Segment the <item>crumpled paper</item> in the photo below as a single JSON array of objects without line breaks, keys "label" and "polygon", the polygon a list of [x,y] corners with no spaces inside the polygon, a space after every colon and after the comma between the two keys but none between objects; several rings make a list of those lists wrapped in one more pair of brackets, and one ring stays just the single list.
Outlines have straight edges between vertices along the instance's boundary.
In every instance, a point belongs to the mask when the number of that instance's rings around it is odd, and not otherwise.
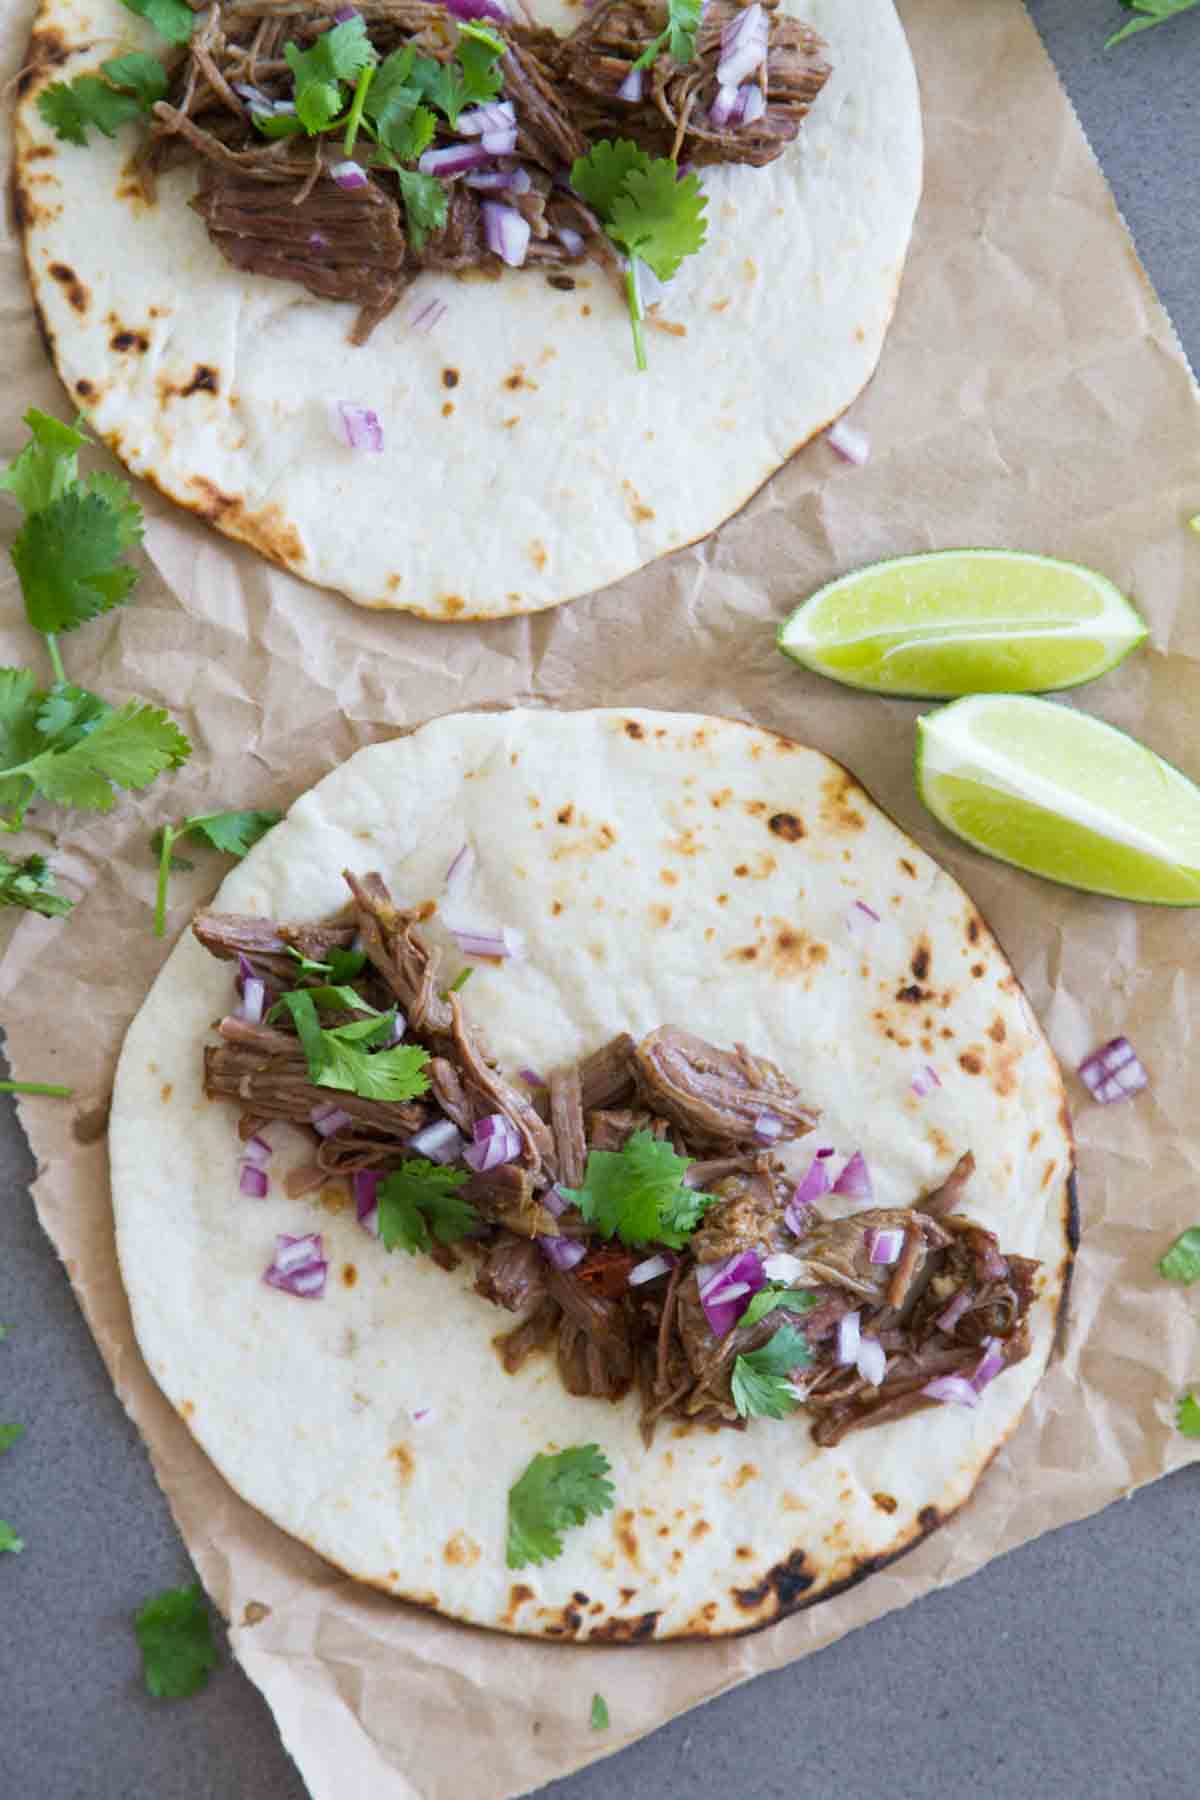
[{"label": "crumpled paper", "polygon": [[[777,1667],[1198,1456],[1171,1428],[1171,1398],[1200,1372],[1194,1306],[1156,1276],[1155,1258],[1195,1215],[1200,1148],[1200,1063],[1189,1052],[1197,992],[1195,915],[1108,902],[1038,882],[974,855],[939,831],[917,803],[910,778],[915,706],[846,693],[787,664],[774,649],[774,624],[799,597],[840,570],[889,554],[961,544],[1025,546],[1098,566],[1132,594],[1152,625],[1148,644],[1114,674],[1067,700],[1134,732],[1198,777],[1193,695],[1200,655],[1200,543],[1184,524],[1200,507],[1200,409],[1187,367],[1032,27],[1015,1],[908,0],[903,9],[923,88],[928,148],[926,191],[895,321],[877,378],[850,414],[875,445],[865,469],[842,465],[822,441],[810,446],[716,536],[611,589],[549,614],[461,629],[364,611],[279,573],[143,490],[149,565],[133,604],[63,641],[70,676],[115,697],[138,693],[172,709],[196,745],[191,763],[104,818],[50,816],[22,841],[47,848],[79,907],[66,924],[23,915],[0,938],[0,1000],[15,1074],[74,1084],[75,1102],[26,1101],[21,1112],[39,1163],[35,1199],[126,1406],[140,1427],[191,1554],[316,1800],[458,1800],[468,1742],[475,1800],[499,1800],[568,1773],[761,1670]],[[158,1392],[138,1354],[115,1261],[102,1121],[119,1042],[167,948],[151,935],[154,871],[147,840],[162,818],[235,806],[284,805],[360,745],[444,710],[517,701],[550,705],[643,704],[727,712],[800,737],[845,761],[892,814],[964,882],[1005,944],[1067,1070],[1100,1041],[1126,1031],[1151,1067],[1152,1087],[1135,1102],[1101,1110],[1075,1084],[1083,1237],[1064,1344],[1020,1429],[961,1516],[912,1555],[854,1590],[754,1637],[717,1644],[586,1650],[507,1639],[440,1620],[353,1585],[234,1497]],[[0,248],[0,450],[12,454],[27,404],[69,411],[38,342],[11,229]],[[1,660],[46,665],[6,565],[0,585]],[[172,883],[171,935],[215,886],[226,863],[204,850]],[[26,4],[7,5],[0,34],[0,81],[19,69],[30,24]],[[593,1691],[606,1694],[614,1724],[601,1740],[586,1724]]]}]

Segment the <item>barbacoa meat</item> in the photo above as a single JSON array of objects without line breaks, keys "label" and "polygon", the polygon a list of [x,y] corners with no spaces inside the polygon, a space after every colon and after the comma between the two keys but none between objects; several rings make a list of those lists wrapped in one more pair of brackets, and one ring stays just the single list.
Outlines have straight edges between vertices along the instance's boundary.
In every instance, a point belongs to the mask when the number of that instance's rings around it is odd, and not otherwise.
[{"label": "barbacoa meat", "polygon": [[739,1046],[733,1051],[721,1050],[674,1026],[662,1026],[642,1040],[634,1052],[635,1080],[644,1105],[679,1126],[690,1143],[717,1148],[755,1143],[757,1126],[764,1113],[772,1116],[783,1125],[777,1141],[796,1139],[811,1130],[817,1115],[775,1065]]}]

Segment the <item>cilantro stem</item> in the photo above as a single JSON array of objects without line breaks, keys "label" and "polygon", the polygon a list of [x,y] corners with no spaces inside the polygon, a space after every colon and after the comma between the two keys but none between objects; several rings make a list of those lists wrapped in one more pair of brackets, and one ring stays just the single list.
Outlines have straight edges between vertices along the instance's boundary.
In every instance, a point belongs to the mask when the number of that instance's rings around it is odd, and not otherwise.
[{"label": "cilantro stem", "polygon": [[173,846],[182,832],[168,823],[162,827],[161,848],[157,880],[154,925],[154,935],[161,939],[165,934],[168,882]]},{"label": "cilantro stem", "polygon": [[640,289],[637,277],[637,256],[630,253],[626,277],[626,284],[637,369],[644,373],[648,366],[646,357],[642,324],[643,314],[641,304]]},{"label": "cilantro stem", "polygon": [[45,633],[48,652],[57,682],[65,684],[66,679],[65,671],[58,645],[56,635],[52,633]]},{"label": "cilantro stem", "polygon": [[344,152],[347,157],[351,155],[362,118],[366,95],[375,73],[375,65],[372,64],[363,69],[358,78],[347,120],[347,125],[344,143]]},{"label": "cilantro stem", "polygon": [[49,1084],[0,1081],[0,1093],[42,1095],[54,1097],[69,1098],[73,1096],[74,1089],[67,1086]]}]

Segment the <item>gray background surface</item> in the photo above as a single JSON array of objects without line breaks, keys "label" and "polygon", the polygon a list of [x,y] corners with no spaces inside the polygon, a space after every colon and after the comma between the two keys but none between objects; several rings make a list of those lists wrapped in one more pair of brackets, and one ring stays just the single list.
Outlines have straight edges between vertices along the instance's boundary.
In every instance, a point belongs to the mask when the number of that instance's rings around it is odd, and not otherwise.
[{"label": "gray background surface", "polygon": [[[1053,1534],[786,1671],[762,1678],[545,1792],[553,1800],[612,1800],[617,1794],[654,1792],[738,1800],[949,1796],[1155,1797],[1194,1795],[1200,1559],[1194,1549],[1200,1467],[1190,1468],[1080,1526]],[[185,1703],[154,1703],[141,1690],[130,1614],[152,1591],[190,1578],[189,1565],[139,1440],[122,1411],[25,1190],[33,1166],[10,1105],[0,1104],[0,1320],[11,1329],[0,1351],[0,1419],[23,1419],[28,1435],[0,1464],[0,1512],[27,1539],[27,1550],[0,1566],[0,1800],[304,1800],[305,1791],[259,1695],[226,1656],[205,1693]],[[1102,39],[1121,16],[1114,0],[1033,0],[1033,13],[1194,367],[1200,363],[1200,8],[1105,54]],[[462,1795],[472,1793],[469,1756],[464,1757]]]}]

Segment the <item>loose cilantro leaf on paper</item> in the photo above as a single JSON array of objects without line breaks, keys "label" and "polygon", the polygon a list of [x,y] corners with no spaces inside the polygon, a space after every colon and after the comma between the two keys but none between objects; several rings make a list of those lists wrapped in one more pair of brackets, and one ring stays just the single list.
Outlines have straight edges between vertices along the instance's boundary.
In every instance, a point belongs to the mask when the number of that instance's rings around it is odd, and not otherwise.
[{"label": "loose cilantro leaf on paper", "polygon": [[12,831],[18,827],[35,793],[54,803],[105,813],[114,805],[114,788],[143,788],[166,768],[180,765],[191,753],[190,743],[163,711],[135,699],[115,710],[84,691],[61,686],[46,694],[36,690],[30,671],[0,668],[0,808],[12,809],[0,825]]},{"label": "loose cilantro leaf on paper", "polygon": [[735,1361],[731,1384],[734,1403],[740,1416],[782,1418],[796,1409],[800,1401],[787,1380],[789,1371],[812,1362],[811,1351],[803,1334],[786,1324],[779,1327],[769,1341],[758,1350],[739,1355]]},{"label": "loose cilantro leaf on paper", "polygon": [[0,1081],[0,1093],[25,1094],[65,1098],[71,1098],[75,1090],[68,1086],[50,1084],[7,1081]]},{"label": "loose cilantro leaf on paper", "polygon": [[191,38],[197,16],[185,0],[121,0],[128,10],[143,18],[168,42],[181,45],[187,43]]},{"label": "loose cilantro leaf on paper", "polygon": [[159,1698],[186,1698],[202,1689],[218,1659],[212,1639],[210,1618],[199,1583],[187,1587],[164,1590],[147,1601],[135,1615],[135,1634],[142,1654],[145,1685],[150,1694]]},{"label": "loose cilantro leaf on paper", "polygon": [[738,1328],[754,1324],[772,1310],[780,1309],[799,1314],[807,1313],[817,1304],[816,1295],[810,1291],[790,1289],[776,1285],[768,1285],[752,1296],[745,1310],[738,1320]]},{"label": "loose cilantro leaf on paper", "polygon": [[692,61],[695,55],[695,41],[703,13],[703,0],[668,0],[668,26],[647,48],[632,65],[635,70],[645,69],[652,65],[665,48],[675,62],[682,65]]},{"label": "loose cilantro leaf on paper", "polygon": [[642,327],[643,314],[637,276],[639,257],[663,282],[673,278],[684,256],[698,252],[706,240],[706,198],[694,173],[680,180],[676,164],[669,158],[653,159],[628,140],[598,140],[587,156],[577,159],[571,170],[571,184],[601,217],[608,235],[628,256],[626,287],[638,370],[647,368]]},{"label": "loose cilantro leaf on paper", "polygon": [[555,1455],[536,1455],[509,1494],[506,1562],[510,1570],[554,1560],[562,1553],[562,1532],[612,1508],[615,1499],[613,1486],[607,1478],[612,1466],[596,1444],[569,1447]]},{"label": "loose cilantro leaf on paper", "polygon": [[[394,1101],[410,1100],[428,1091],[429,1079],[423,1072],[429,1053],[420,1046],[400,1046],[372,1051],[357,1044],[352,1033],[361,1037],[389,1037],[394,1021],[394,1011],[330,1031],[321,1028],[312,990],[300,989],[284,995],[280,1001],[291,1014],[308,1064],[310,1078],[315,1084],[375,1100]],[[366,1011],[365,1004],[357,995],[351,1004]]]},{"label": "loose cilantro leaf on paper", "polygon": [[1159,1272],[1164,1278],[1187,1284],[1200,1280],[1200,1225],[1185,1230],[1175,1241],[1158,1263]]},{"label": "loose cilantro leaf on paper", "polygon": [[653,1242],[680,1248],[699,1222],[713,1198],[683,1185],[689,1161],[677,1155],[669,1143],[658,1141],[648,1129],[634,1132],[620,1152],[590,1151],[582,1188],[575,1190],[563,1187],[559,1190],[578,1205],[585,1220],[596,1225],[607,1239],[618,1235],[631,1248]]},{"label": "loose cilantro leaf on paper", "polygon": [[240,859],[282,816],[278,810],[244,810],[192,816],[177,825],[166,824],[153,836],[152,845],[160,853],[154,927],[155,935],[161,937],[165,932],[168,878],[171,868],[187,866],[174,856],[174,845],[184,838],[206,841],[211,847]]},{"label": "loose cilantro leaf on paper", "polygon": [[456,1193],[468,1180],[467,1173],[415,1158],[388,1175],[380,1185],[378,1196],[379,1236],[388,1250],[402,1249],[411,1254],[430,1251],[433,1239],[444,1245],[460,1241],[480,1222],[476,1208]]},{"label": "loose cilantro leaf on paper", "polygon": [[1133,35],[1160,24],[1198,4],[1200,0],[1123,0],[1123,4],[1137,16],[1129,20],[1106,40],[1105,49],[1110,48]]},{"label": "loose cilantro leaf on paper", "polygon": [[78,450],[91,439],[77,427],[65,424],[54,416],[32,407],[24,414],[23,422],[31,431],[31,441],[0,473],[0,491],[9,491],[27,513],[39,512],[61,497],[78,482]]},{"label": "loose cilantro leaf on paper", "polygon": [[8,1450],[24,1435],[25,1426],[19,1423],[0,1424],[0,1455]]},{"label": "loose cilantro leaf on paper", "polygon": [[1200,1438],[1200,1402],[1193,1393],[1189,1392],[1178,1399],[1176,1421],[1177,1429],[1185,1436],[1191,1438]]},{"label": "loose cilantro leaf on paper", "polygon": [[34,853],[17,863],[0,853],[0,907],[11,906],[31,911],[47,917],[62,917],[71,911],[74,901],[58,892],[54,885],[54,876],[42,855]]},{"label": "loose cilantro leaf on paper", "polygon": [[296,114],[310,135],[322,132],[333,124],[343,105],[343,83],[356,83],[363,71],[378,62],[378,55],[369,40],[365,22],[359,15],[335,26],[320,36],[306,52],[290,41],[284,48],[284,56],[293,72]]},{"label": "loose cilantro leaf on paper", "polygon": [[609,1728],[610,1722],[609,1708],[605,1699],[601,1694],[595,1693],[592,1699],[590,1715],[590,1725],[593,1730],[605,1730]]},{"label": "loose cilantro leaf on paper", "polygon": [[19,1553],[25,1548],[25,1541],[16,1534],[13,1528],[7,1521],[0,1519],[0,1552]]}]

